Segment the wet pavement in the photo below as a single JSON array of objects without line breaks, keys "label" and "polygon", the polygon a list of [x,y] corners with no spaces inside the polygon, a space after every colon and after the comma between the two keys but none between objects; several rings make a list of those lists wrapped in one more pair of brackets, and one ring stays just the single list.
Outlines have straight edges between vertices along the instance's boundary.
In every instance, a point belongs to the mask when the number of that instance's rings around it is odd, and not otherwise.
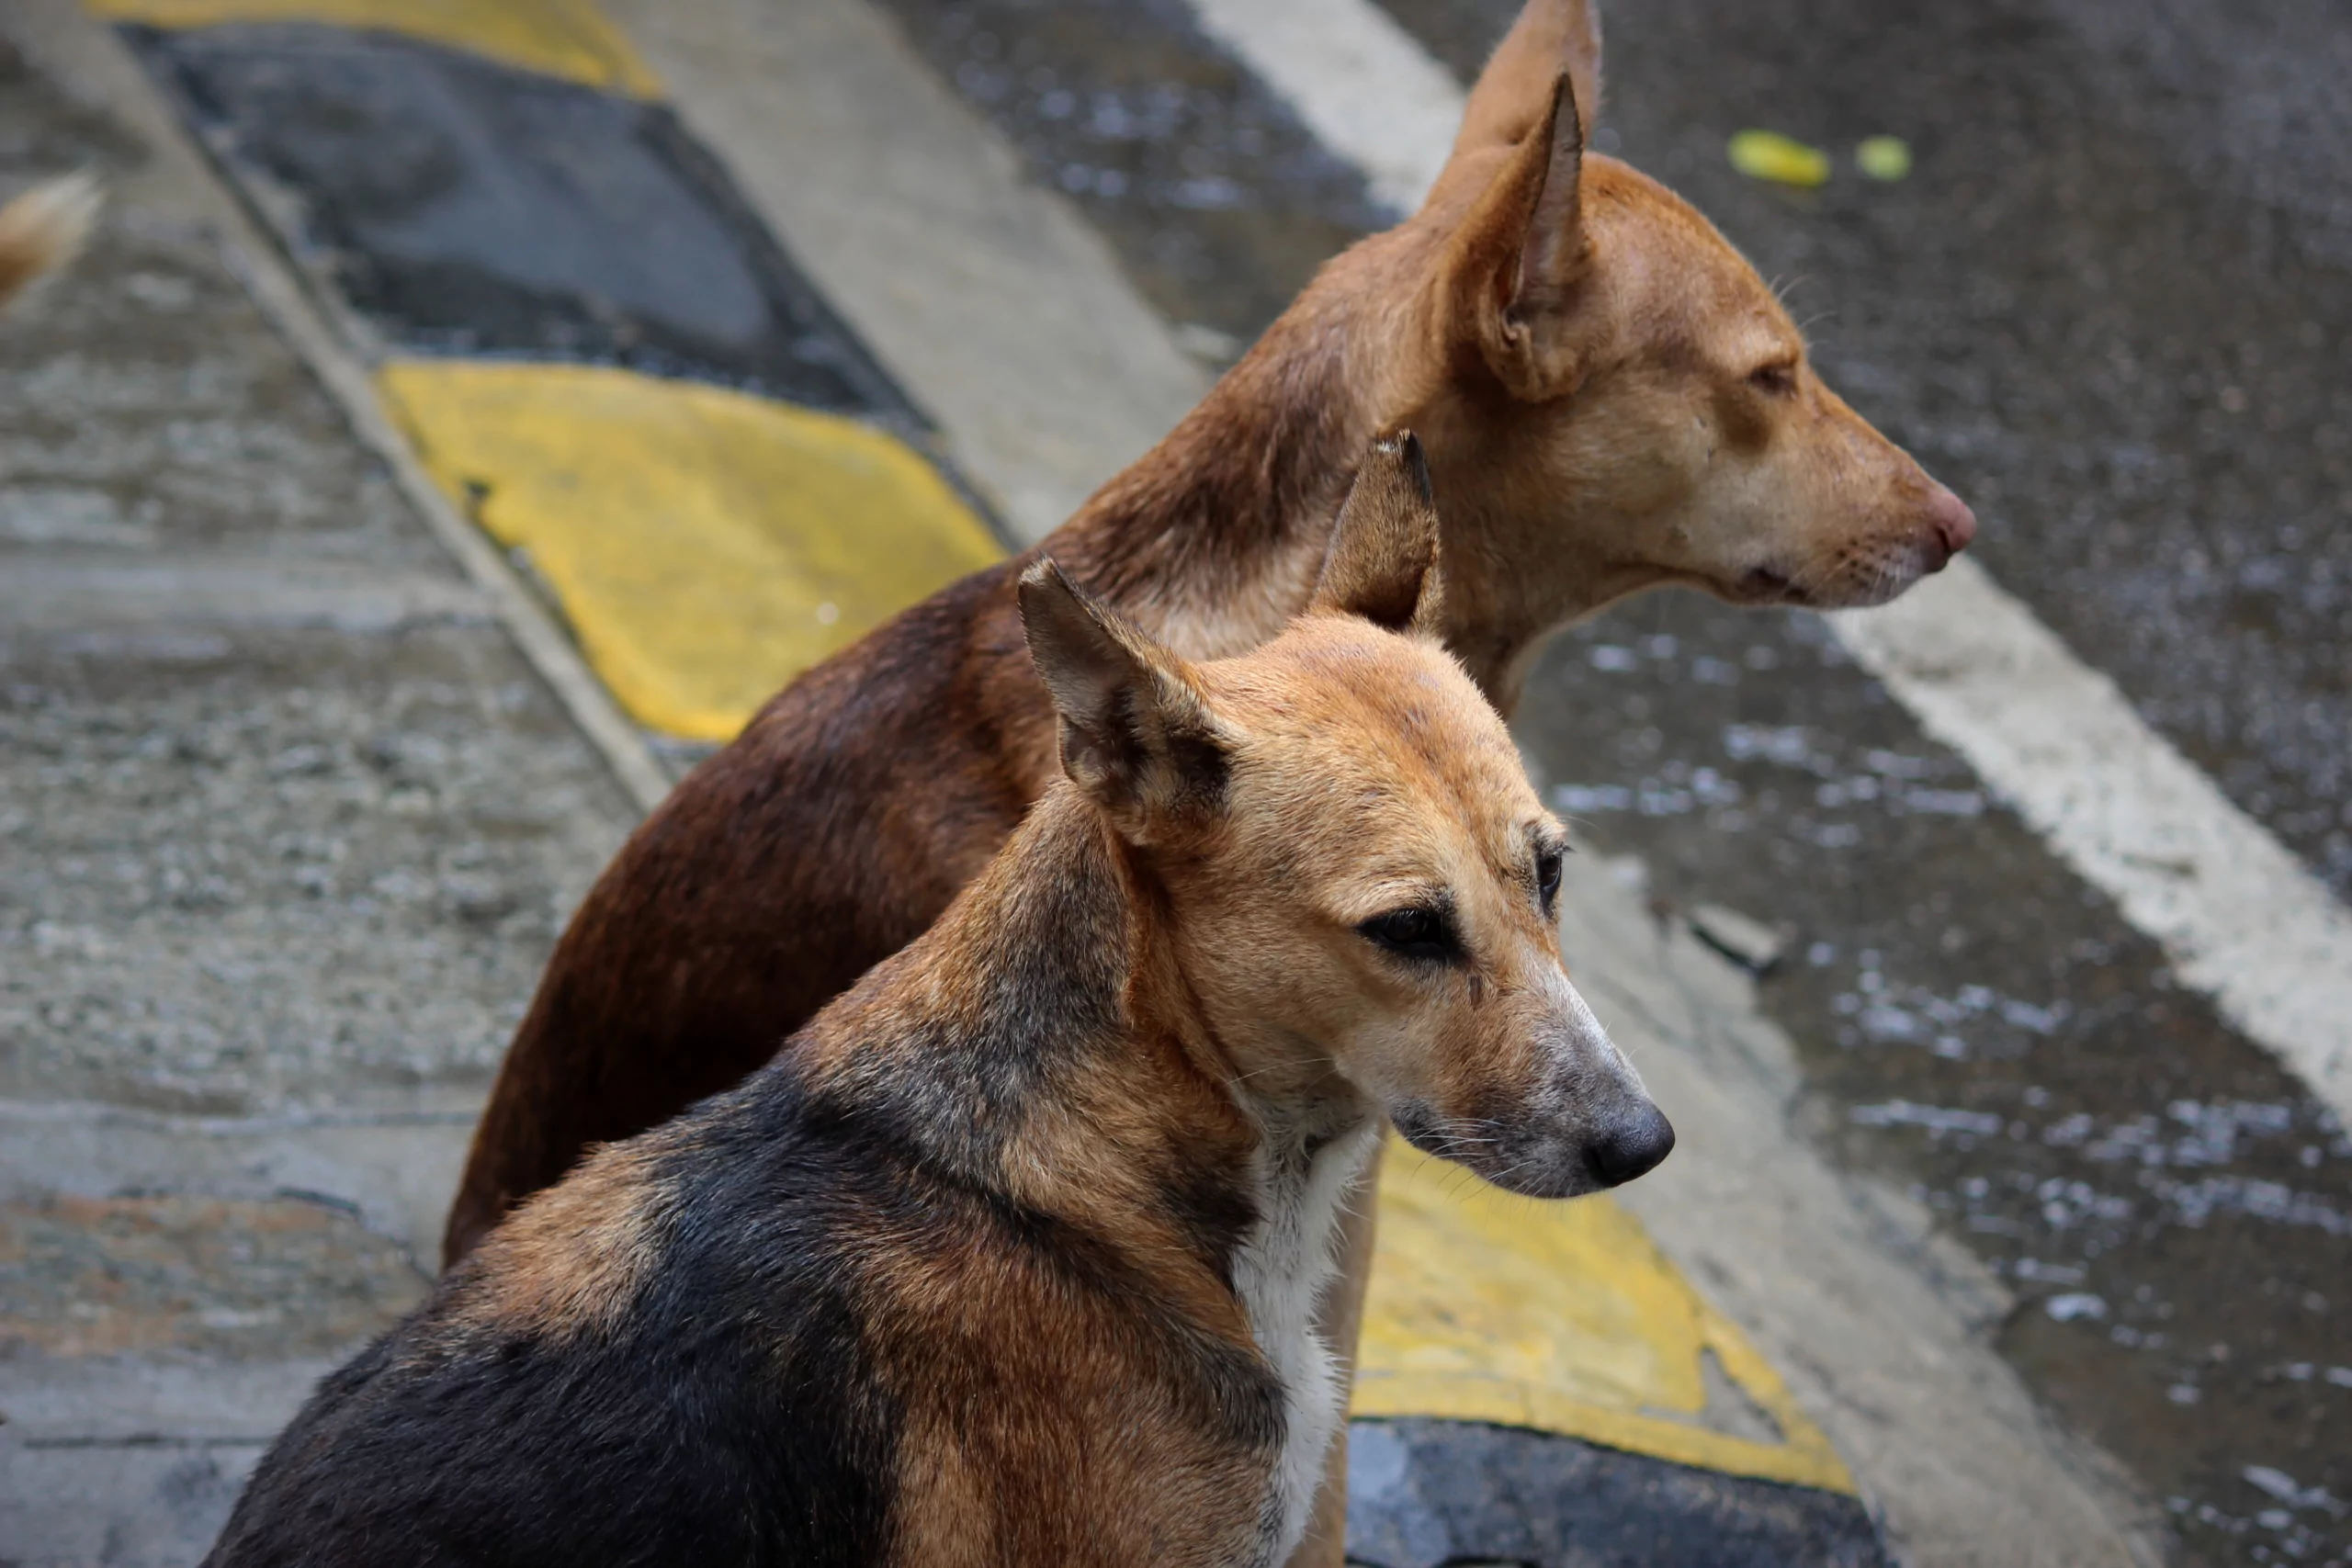
[{"label": "wet pavement", "polygon": [[[2344,896],[2352,880],[2352,251],[2301,211],[2255,200],[2236,173],[2283,145],[2219,165],[2196,149],[2227,139],[2224,109],[2086,47],[2069,13],[2092,12],[2123,33],[2121,10],[2073,2],[2063,7],[1974,4],[1890,27],[1871,5],[1634,6],[1611,34],[1615,119],[1630,156],[1687,193],[1787,289],[1832,378],[1971,498],[1983,525],[1977,550],[1993,574],[2075,649],[2119,681],[2143,716]],[[1844,175],[1809,199],[1737,179],[1718,156],[1722,136],[1746,123],[1767,123],[1844,152],[1863,135],[1892,130],[1915,143],[1916,172],[1895,186]],[[2151,16],[2140,47],[2185,49],[2200,21],[2242,64],[2346,52],[2341,9],[2273,1]],[[2329,130],[2281,87],[2273,106],[2302,121],[2289,144]],[[2352,134],[2340,118],[2334,189],[2344,210]]]},{"label": "wet pavement", "polygon": [[[1696,199],[1810,317],[1826,375],[1977,507],[1984,564],[2077,652],[2117,680],[2142,715],[2343,894],[2352,881],[2352,261],[2301,213],[2258,202],[2196,152],[2217,111],[2138,67],[2219,24],[2220,6],[2105,21],[2133,54],[2099,54],[2065,16],[2022,5],[1948,7],[1888,25],[1883,6],[1674,5],[1611,14],[1611,114],[1630,157]],[[1596,834],[1639,848],[1668,899],[1714,898],[1794,927],[1800,955],[1763,993],[1804,1051],[1825,1135],[1854,1160],[1901,1174],[2020,1291],[2001,1345],[2064,1417],[2120,1457],[2175,1514],[2187,1562],[2346,1561],[2352,1550],[2352,1139],[2270,1061],[2170,986],[2162,960],[1990,802],[1972,816],[1971,783],[1801,620],[1761,629],[1709,605],[1644,605],[1564,645],[1540,684],[1555,776],[1633,795],[1588,795]],[[1754,123],[1839,149],[1883,130],[1912,141],[1918,164],[1900,186],[1842,177],[1811,198],[1743,182],[1723,164],[1721,139]],[[2341,26],[2312,6],[2240,7],[2227,49],[2242,62],[2340,47]]]},{"label": "wet pavement", "polygon": [[1184,0],[878,0],[926,61],[1020,150],[1033,179],[1065,195],[1105,237],[1141,291],[1212,365],[1231,359],[1283,308],[1315,267],[1363,233],[1394,220],[1373,200],[1359,172],[1319,146],[1284,101],[1209,42]]},{"label": "wet pavement", "polygon": [[[1855,3],[1747,6],[1673,0],[1608,9],[1605,124],[1595,141],[1690,196],[1782,287],[1830,381],[1976,506],[1984,564],[2341,895],[2352,882],[2352,333],[2346,186],[2352,139],[2328,65],[2347,48],[2339,17],[2323,5],[2118,6],[1981,3],[1925,12]],[[1660,917],[1716,902],[1782,929],[1790,955],[1761,986],[1764,1007],[1798,1041],[1807,1079],[1800,1116],[1838,1158],[1901,1181],[2018,1292],[1999,1344],[2064,1420],[2118,1456],[2171,1517],[2182,1562],[2352,1562],[2352,1138],[2272,1060],[2172,984],[2161,954],[2069,872],[1805,615],[1736,612],[1679,594],[1628,604],[1562,640],[1532,683],[1518,728],[1596,846],[1640,854]],[[1307,134],[1169,6],[884,0],[925,56],[1024,152],[1034,179],[1072,190],[1162,310],[1246,339],[1321,259],[1298,215],[1360,226],[1348,188],[1299,150]],[[1509,0],[1390,0],[1393,16],[1466,80],[1516,8]],[[1817,192],[1758,186],[1727,167],[1724,139],[1756,125],[1831,148],[1840,170]],[[1916,169],[1899,185],[1860,179],[1849,150],[1881,132],[1911,141]],[[1214,170],[1217,206],[1196,214],[1146,170]],[[1157,257],[1215,254],[1226,270],[1168,268]]]},{"label": "wet pavement", "polygon": [[2252,1523],[2273,1505],[2243,1474],[2259,1464],[2343,1496],[2346,1440],[2352,1363],[2340,1316],[2352,1276],[2352,1141],[2272,1059],[2218,1024],[2201,1000],[2171,987],[2161,955],[2077,881],[1805,618],[1757,617],[1686,597],[1631,607],[1566,639],[1531,686],[1520,728],[1553,780],[1554,800],[1600,845],[1642,855],[1661,912],[1719,902],[1783,927],[1789,954],[1761,984],[1762,1004],[1800,1045],[1814,1134],[1843,1158],[1895,1176],[2011,1282],[2018,1302],[1999,1339],[2041,1395],[2179,1511],[2191,1561],[2266,1561],[2256,1549],[2340,1540],[2341,1519],[2323,1506],[2275,1530]]}]

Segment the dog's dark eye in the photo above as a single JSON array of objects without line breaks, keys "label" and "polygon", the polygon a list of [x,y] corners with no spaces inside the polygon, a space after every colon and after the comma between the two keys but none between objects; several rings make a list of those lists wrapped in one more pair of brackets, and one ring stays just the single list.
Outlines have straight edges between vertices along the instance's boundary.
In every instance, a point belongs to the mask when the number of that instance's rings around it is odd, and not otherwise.
[{"label": "dog's dark eye", "polygon": [[1450,915],[1443,909],[1423,907],[1409,907],[1386,912],[1359,925],[1359,932],[1376,945],[1402,956],[1420,960],[1442,961],[1458,957],[1460,951]]},{"label": "dog's dark eye", "polygon": [[1536,863],[1536,876],[1540,905],[1548,918],[1554,913],[1562,876],[1562,853],[1557,850],[1547,849],[1538,852]]},{"label": "dog's dark eye", "polygon": [[1793,393],[1796,386],[1796,367],[1792,363],[1777,362],[1754,369],[1747,378],[1750,386],[1768,396],[1781,397]]}]

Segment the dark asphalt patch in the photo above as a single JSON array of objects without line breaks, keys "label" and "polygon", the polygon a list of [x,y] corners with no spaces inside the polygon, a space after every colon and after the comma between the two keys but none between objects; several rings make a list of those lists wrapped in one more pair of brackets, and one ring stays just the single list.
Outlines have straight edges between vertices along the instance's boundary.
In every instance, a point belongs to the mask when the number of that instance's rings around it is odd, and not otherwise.
[{"label": "dark asphalt patch", "polygon": [[124,34],[304,267],[395,350],[433,355],[515,355],[614,364],[656,375],[708,379],[822,410],[875,417],[911,434],[922,422],[670,110],[401,38],[300,25],[235,25],[181,32],[127,27]]},{"label": "dark asphalt patch", "polygon": [[1373,1568],[1430,1568],[1466,1563],[1525,1564],[1532,1568],[1657,1568],[1668,1564],[1705,1564],[1707,1568],[1883,1568],[1889,1562],[1862,1503],[1849,1496],[1715,1473],[1543,1433],[1479,1425],[1412,1419],[1353,1422],[1351,1428],[1348,1561]]},{"label": "dark asphalt patch", "polygon": [[1170,322],[1210,331],[1191,335],[1191,346],[1209,360],[1226,359],[1258,334],[1324,259],[1388,220],[1352,165],[1323,150],[1283,101],[1206,38],[1182,0],[879,0],[933,68],[1020,151],[1031,180],[1066,195],[1112,243],[1135,283]]}]

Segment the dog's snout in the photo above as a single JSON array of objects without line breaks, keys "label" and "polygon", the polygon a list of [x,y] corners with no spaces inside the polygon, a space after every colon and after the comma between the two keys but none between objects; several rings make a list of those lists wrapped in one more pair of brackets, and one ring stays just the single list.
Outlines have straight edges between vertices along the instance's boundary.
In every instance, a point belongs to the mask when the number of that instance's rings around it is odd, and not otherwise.
[{"label": "dog's snout", "polygon": [[1938,485],[1928,509],[1930,525],[1942,547],[1944,561],[1963,550],[1974,540],[1977,525],[1973,511],[1951,490]]},{"label": "dog's snout", "polygon": [[1627,1115],[1599,1134],[1587,1147],[1587,1162],[1594,1177],[1604,1186],[1615,1188],[1647,1173],[1664,1160],[1676,1144],[1673,1126],[1657,1106],[1645,1099]]}]

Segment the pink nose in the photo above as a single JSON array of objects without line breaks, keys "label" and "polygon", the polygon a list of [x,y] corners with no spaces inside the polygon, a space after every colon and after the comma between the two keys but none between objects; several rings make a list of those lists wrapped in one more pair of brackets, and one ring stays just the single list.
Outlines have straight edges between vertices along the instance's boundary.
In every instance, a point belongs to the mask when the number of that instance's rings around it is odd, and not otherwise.
[{"label": "pink nose", "polygon": [[1950,556],[1966,548],[1975,536],[1977,525],[1973,510],[1949,489],[1938,486],[1928,509],[1931,524]]}]

